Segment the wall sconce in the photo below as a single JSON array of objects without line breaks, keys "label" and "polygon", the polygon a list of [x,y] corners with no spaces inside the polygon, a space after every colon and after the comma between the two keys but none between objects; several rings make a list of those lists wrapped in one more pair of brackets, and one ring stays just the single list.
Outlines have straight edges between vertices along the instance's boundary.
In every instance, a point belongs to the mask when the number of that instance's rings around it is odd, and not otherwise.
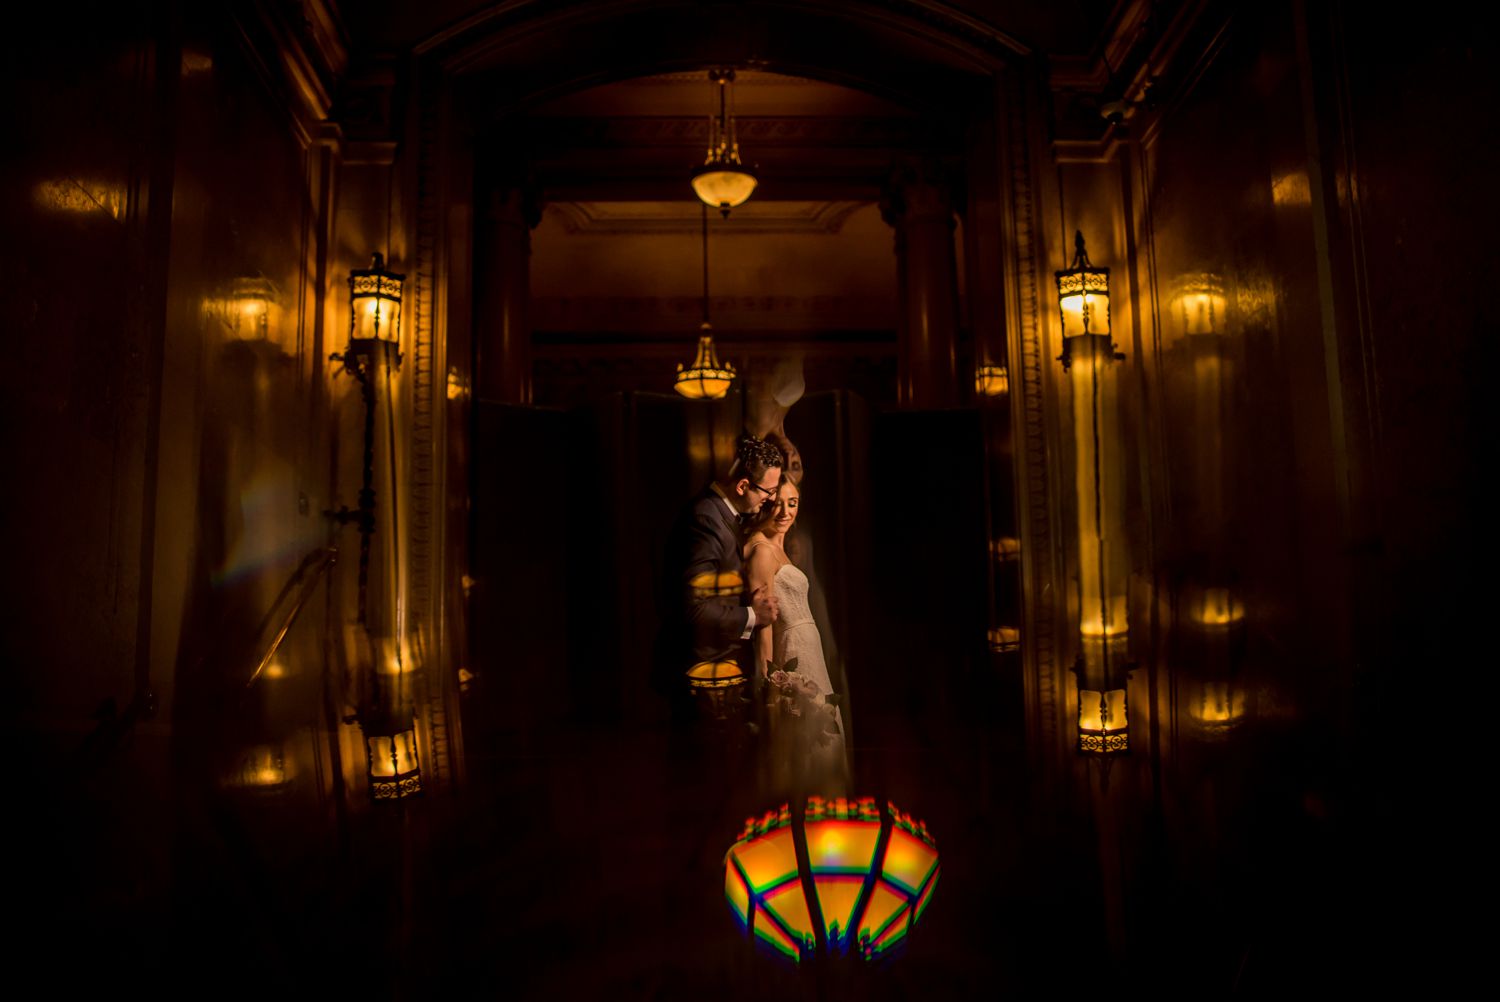
[{"label": "wall sconce", "polygon": [[1171,304],[1175,321],[1184,335],[1191,336],[1224,334],[1227,302],[1222,279],[1212,272],[1201,272],[1184,276],[1179,280]]},{"label": "wall sconce", "polygon": [[734,701],[740,701],[747,679],[740,667],[733,662],[700,662],[689,669],[686,675],[692,696],[706,700],[708,713],[714,721],[722,722],[728,719]]},{"label": "wall sconce", "polygon": [[1106,356],[1106,360],[1116,357],[1111,339],[1109,301],[1109,268],[1095,268],[1089,260],[1081,231],[1075,231],[1075,256],[1070,267],[1055,273],[1063,325],[1062,353],[1059,357],[1066,371],[1071,366],[1072,352],[1083,346]]},{"label": "wall sconce", "polygon": [[270,313],[272,305],[279,297],[273,282],[261,276],[240,276],[232,282],[228,300],[228,324],[235,337],[241,340],[258,341],[269,339]]},{"label": "wall sconce", "polygon": [[709,118],[709,139],[705,163],[695,171],[691,183],[696,194],[705,205],[719,208],[723,216],[727,217],[731,208],[744,203],[750,197],[757,185],[757,178],[741,161],[737,138],[732,96],[732,87],[735,76],[733,69],[709,71],[709,79],[714,88],[716,101],[711,102],[711,109],[717,104],[717,113],[711,110]]},{"label": "wall sconce", "polygon": [[1007,394],[1009,389],[1008,369],[1003,365],[983,364],[976,369],[976,391],[985,396],[992,397]]},{"label": "wall sconce", "polygon": [[1129,675],[1125,636],[1108,638],[1084,638],[1083,648],[1074,668],[1078,690],[1078,733],[1077,750],[1082,753],[1108,755],[1129,752],[1127,683]]},{"label": "wall sconce", "polygon": [[887,802],[883,811],[873,798],[828,800],[812,795],[798,817],[786,806],[749,820],[725,858],[725,896],[742,929],[761,943],[798,963],[820,952],[857,953],[869,960],[884,954],[908,935],[927,908],[940,875],[939,854],[933,837],[924,824]]},{"label": "wall sconce", "polygon": [[1002,653],[1012,652],[1020,649],[1020,630],[1015,627],[1002,626],[990,629],[988,634],[991,651]]},{"label": "wall sconce", "polygon": [[283,746],[279,743],[257,744],[246,749],[239,757],[235,771],[229,779],[228,785],[259,793],[274,793],[286,788],[289,778]]},{"label": "wall sconce", "polygon": [[712,329],[709,316],[709,287],[707,221],[707,206],[702,209],[702,319],[696,355],[692,365],[686,368],[679,363],[674,385],[677,392],[688,399],[720,399],[726,395],[735,377],[734,366],[718,361],[712,338]]},{"label": "wall sconce", "polygon": [[[397,542],[399,535],[395,505],[389,502],[377,512],[377,482],[392,500],[400,486],[397,480],[393,373],[400,367],[399,332],[404,276],[387,270],[382,254],[374,253],[370,268],[350,271],[350,336],[345,352],[331,356],[359,383],[364,410],[362,475],[358,509],[325,513],[340,523],[356,522],[360,536],[358,583],[358,623],[371,648],[356,660],[363,668],[358,712],[345,722],[358,722],[366,742],[367,772],[372,798],[377,801],[398,801],[422,791],[414,712],[401,691],[405,680],[397,605],[401,589]],[[378,531],[385,543],[372,571],[372,540]]]},{"label": "wall sconce", "polygon": [[421,793],[422,787],[414,714],[409,707],[392,712],[368,712],[360,716],[358,721],[366,742],[368,779],[372,798],[377,801],[402,799]]},{"label": "wall sconce", "polygon": [[377,252],[372,255],[371,268],[354,270],[350,272],[351,314],[350,339],[351,348],[363,342],[378,341],[398,345],[404,275],[386,271],[383,255]]},{"label": "wall sconce", "polygon": [[1128,751],[1126,684],[1130,668],[1127,659],[1128,620],[1127,615],[1128,563],[1124,522],[1124,470],[1119,425],[1119,376],[1113,363],[1126,357],[1116,351],[1110,333],[1109,270],[1091,265],[1081,231],[1075,234],[1075,254],[1070,268],[1055,272],[1063,330],[1061,361],[1070,382],[1078,552],[1077,568],[1080,648],[1074,667],[1079,695],[1078,751],[1105,754]]}]

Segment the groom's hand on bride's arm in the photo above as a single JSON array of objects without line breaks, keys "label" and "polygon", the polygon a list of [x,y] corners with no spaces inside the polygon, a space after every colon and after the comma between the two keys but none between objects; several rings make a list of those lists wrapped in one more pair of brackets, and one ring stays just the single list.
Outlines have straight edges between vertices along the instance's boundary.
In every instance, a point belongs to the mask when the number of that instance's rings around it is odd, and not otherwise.
[{"label": "groom's hand on bride's arm", "polygon": [[750,602],[751,607],[754,611],[757,626],[766,626],[775,621],[779,613],[778,602],[773,592],[767,586],[761,586],[751,591]]}]

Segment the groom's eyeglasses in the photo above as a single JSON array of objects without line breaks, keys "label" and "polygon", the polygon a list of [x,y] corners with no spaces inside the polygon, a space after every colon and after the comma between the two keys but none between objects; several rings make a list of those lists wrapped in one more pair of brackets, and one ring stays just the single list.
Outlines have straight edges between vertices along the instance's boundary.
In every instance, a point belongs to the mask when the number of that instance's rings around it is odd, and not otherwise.
[{"label": "groom's eyeglasses", "polygon": [[756,490],[767,496],[774,496],[780,487],[765,488],[751,481],[747,480],[747,486]]}]

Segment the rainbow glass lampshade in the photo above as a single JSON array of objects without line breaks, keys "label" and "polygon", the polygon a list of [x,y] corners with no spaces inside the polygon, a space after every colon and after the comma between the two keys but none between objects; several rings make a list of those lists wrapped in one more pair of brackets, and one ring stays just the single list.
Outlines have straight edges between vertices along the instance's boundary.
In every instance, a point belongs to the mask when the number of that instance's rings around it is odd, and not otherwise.
[{"label": "rainbow glass lampshade", "polygon": [[349,283],[351,298],[351,344],[382,342],[394,345],[399,343],[399,331],[404,275],[386,270],[383,254],[373,253],[371,268],[350,271]]},{"label": "rainbow glass lampshade", "polygon": [[697,352],[692,365],[685,368],[679,363],[674,386],[679,394],[690,399],[721,399],[727,394],[736,374],[734,367],[728,363],[720,363],[713,344],[710,325],[704,322],[698,342]]},{"label": "rainbow glass lampshade", "polygon": [[[874,798],[828,799],[811,796],[799,818],[786,805],[749,821],[725,857],[725,896],[737,920],[750,938],[799,963],[821,950],[842,954],[857,953],[869,960],[884,954],[905,939],[925,912],[940,874],[939,853],[927,827],[888,801],[882,810]],[[799,866],[799,856],[808,860],[805,868]]]}]

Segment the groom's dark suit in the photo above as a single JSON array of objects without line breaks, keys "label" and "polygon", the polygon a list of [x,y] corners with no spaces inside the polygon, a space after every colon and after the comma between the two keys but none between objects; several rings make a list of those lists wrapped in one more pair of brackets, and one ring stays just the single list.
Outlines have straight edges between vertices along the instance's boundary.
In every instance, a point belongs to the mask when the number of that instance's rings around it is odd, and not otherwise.
[{"label": "groom's dark suit", "polygon": [[659,605],[663,628],[658,640],[655,671],[658,687],[668,691],[684,687],[683,674],[695,664],[705,661],[736,661],[750,675],[742,653],[750,613],[743,588],[718,595],[703,593],[703,575],[741,574],[740,526],[728,503],[710,486],[701,491],[679,516],[668,537],[665,550]]}]

